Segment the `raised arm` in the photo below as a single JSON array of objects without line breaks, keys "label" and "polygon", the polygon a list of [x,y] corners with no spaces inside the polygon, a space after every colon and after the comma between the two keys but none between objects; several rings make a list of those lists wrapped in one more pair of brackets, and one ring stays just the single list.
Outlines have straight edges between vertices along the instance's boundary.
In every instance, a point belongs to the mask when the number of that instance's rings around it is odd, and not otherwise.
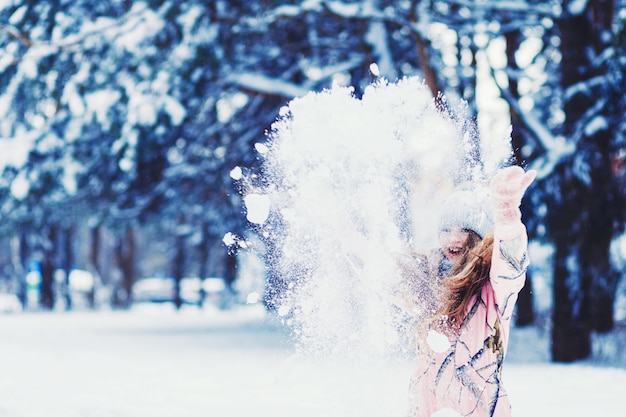
[{"label": "raised arm", "polygon": [[491,281],[500,314],[504,320],[509,320],[513,312],[517,296],[525,282],[526,269],[529,263],[527,248],[527,236],[526,229],[521,220],[520,204],[524,193],[536,176],[536,171],[525,172],[521,167],[512,166],[501,170],[495,175],[490,184],[490,191],[495,223],[494,230],[494,249],[492,257],[491,274]]}]

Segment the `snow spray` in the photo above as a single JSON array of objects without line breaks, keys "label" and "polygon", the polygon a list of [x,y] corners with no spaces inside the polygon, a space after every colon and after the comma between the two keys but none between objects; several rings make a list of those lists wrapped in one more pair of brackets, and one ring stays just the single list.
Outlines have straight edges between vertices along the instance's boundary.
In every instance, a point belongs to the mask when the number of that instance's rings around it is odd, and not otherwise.
[{"label": "snow spray", "polygon": [[402,313],[386,296],[401,283],[395,255],[410,251],[425,252],[437,246],[437,211],[444,198],[461,182],[482,180],[482,169],[476,131],[473,123],[460,119],[445,108],[445,98],[436,102],[427,87],[418,78],[405,78],[395,83],[379,80],[366,87],[359,99],[350,87],[337,87],[297,98],[284,107],[267,135],[267,142],[256,145],[264,163],[260,175],[246,187],[244,199],[248,217],[267,244],[270,305],[292,331],[299,353],[316,356],[382,357],[403,351]]}]

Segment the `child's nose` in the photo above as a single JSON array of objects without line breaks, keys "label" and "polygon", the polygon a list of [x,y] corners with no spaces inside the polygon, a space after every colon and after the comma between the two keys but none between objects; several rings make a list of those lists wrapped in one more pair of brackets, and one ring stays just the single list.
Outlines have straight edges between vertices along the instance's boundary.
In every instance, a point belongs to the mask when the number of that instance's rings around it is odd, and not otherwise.
[{"label": "child's nose", "polygon": [[451,240],[457,242],[462,241],[464,238],[464,233],[460,231],[455,231],[451,233]]}]

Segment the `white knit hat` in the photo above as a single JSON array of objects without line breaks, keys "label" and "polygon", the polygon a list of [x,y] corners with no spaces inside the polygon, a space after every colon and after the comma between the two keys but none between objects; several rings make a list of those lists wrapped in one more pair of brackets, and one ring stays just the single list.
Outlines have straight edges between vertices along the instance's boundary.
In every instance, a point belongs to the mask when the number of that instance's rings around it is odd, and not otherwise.
[{"label": "white knit hat", "polygon": [[461,227],[469,229],[477,233],[483,239],[494,225],[493,214],[487,192],[488,189],[476,188],[474,189],[463,189],[455,192],[446,198],[441,208],[439,226],[440,232],[443,228],[450,227]]}]

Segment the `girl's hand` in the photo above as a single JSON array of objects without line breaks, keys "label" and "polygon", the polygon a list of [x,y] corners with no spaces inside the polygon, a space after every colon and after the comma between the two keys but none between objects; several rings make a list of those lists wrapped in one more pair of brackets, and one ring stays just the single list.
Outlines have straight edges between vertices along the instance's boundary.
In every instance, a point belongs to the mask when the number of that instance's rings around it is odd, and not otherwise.
[{"label": "girl's hand", "polygon": [[502,224],[509,224],[517,222],[521,220],[521,214],[519,207],[523,196],[526,190],[536,177],[537,173],[534,169],[526,172],[519,166],[510,166],[499,171],[491,180],[490,185],[491,202],[493,207],[494,213],[495,223]]}]

